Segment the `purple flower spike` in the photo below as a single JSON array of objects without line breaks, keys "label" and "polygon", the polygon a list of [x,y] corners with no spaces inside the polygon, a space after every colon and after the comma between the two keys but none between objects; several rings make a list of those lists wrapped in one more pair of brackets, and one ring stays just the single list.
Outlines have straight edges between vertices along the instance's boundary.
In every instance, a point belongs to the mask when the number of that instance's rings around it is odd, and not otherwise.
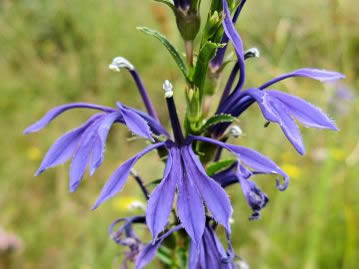
[{"label": "purple flower spike", "polygon": [[245,92],[247,95],[252,97],[257,102],[261,109],[263,115],[268,121],[278,123],[288,139],[300,154],[305,154],[305,149],[303,143],[301,134],[297,125],[294,120],[295,118],[307,127],[338,130],[334,122],[318,108],[306,101],[300,98],[275,90],[269,90],[263,91],[255,89],[250,89]]}]

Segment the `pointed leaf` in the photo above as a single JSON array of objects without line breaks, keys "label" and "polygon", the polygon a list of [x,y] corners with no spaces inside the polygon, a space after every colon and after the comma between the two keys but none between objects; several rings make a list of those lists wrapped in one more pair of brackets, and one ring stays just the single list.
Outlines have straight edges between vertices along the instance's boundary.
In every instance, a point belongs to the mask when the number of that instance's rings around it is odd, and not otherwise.
[{"label": "pointed leaf", "polygon": [[226,159],[213,163],[209,164],[206,170],[207,170],[207,175],[210,176],[211,176],[217,173],[222,172],[227,169],[231,167],[236,161],[236,159]]},{"label": "pointed leaf", "polygon": [[229,114],[217,114],[208,119],[202,127],[202,132],[207,130],[211,127],[218,124],[223,123],[232,123],[238,120],[236,118]]},{"label": "pointed leaf", "polygon": [[154,30],[150,29],[146,27],[137,27],[137,29],[144,33],[154,37],[158,39],[167,49],[170,53],[171,55],[174,59],[184,76],[187,81],[190,81],[188,75],[188,71],[184,61],[177,50],[176,49],[167,39],[164,35]]}]

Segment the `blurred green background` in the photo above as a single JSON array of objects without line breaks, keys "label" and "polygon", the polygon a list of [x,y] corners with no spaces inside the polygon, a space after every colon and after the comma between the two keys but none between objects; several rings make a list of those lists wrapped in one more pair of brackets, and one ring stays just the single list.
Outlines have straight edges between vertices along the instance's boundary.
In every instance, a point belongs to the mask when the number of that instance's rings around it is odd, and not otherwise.
[{"label": "blurred green background", "polygon": [[[157,41],[135,30],[136,26],[148,26],[162,31],[178,48],[183,49],[171,12],[159,4],[142,0],[115,0],[97,1],[93,0],[61,1],[1,0],[0,5],[0,138],[0,246],[5,237],[17,236],[17,251],[0,253],[0,268],[119,268],[125,249],[115,245],[108,236],[107,227],[117,217],[141,213],[127,208],[134,201],[144,201],[131,178],[122,193],[95,211],[90,210],[103,184],[115,168],[145,145],[144,141],[129,141],[126,129],[120,126],[114,127],[109,139],[104,164],[92,178],[87,176],[78,191],[72,195],[68,191],[68,164],[47,171],[37,179],[33,175],[51,143],[65,131],[77,126],[91,115],[86,111],[69,111],[37,135],[22,136],[24,128],[38,119],[50,108],[64,103],[83,101],[113,106],[117,100],[138,108],[143,108],[133,81],[127,72],[113,73],[106,68],[114,56],[124,56],[137,67],[158,109],[162,122],[168,124],[161,85],[165,79],[170,79],[179,93],[184,86],[181,76],[169,54]],[[278,127],[273,124],[263,129],[264,120],[257,107],[253,106],[240,121],[244,136],[233,142],[251,147],[271,157],[292,176],[291,185],[287,191],[280,193],[275,189],[273,178],[257,177],[256,181],[271,198],[259,221],[248,222],[250,212],[238,186],[231,186],[229,193],[234,205],[234,247],[252,268],[341,268],[350,269],[359,268],[359,186],[358,173],[359,151],[358,128],[359,108],[357,99],[359,80],[359,3],[354,0],[308,0],[298,1],[273,0],[269,1],[248,1],[237,25],[247,49],[256,45],[261,51],[261,58],[248,61],[248,75],[247,86],[254,86],[274,76],[303,67],[317,67],[344,72],[347,77],[341,84],[327,85],[303,79],[294,79],[283,82],[277,88],[300,96],[318,105],[336,119],[341,132],[333,132],[301,128],[308,152],[303,158],[295,152]],[[159,177],[163,170],[154,153],[140,161],[136,168],[147,181]],[[184,104],[177,93],[177,102],[181,109]]]}]

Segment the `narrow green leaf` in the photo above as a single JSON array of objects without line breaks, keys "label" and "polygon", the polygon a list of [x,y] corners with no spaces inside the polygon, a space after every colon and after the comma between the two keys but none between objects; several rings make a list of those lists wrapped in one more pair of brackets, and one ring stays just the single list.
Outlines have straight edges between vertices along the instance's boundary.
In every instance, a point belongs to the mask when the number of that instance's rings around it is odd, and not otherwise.
[{"label": "narrow green leaf", "polygon": [[188,71],[184,61],[174,46],[169,42],[165,36],[157,31],[150,29],[146,27],[137,27],[137,29],[144,33],[154,37],[156,38],[165,46],[172,56],[180,69],[184,76],[187,81],[191,81],[190,80],[188,76]]},{"label": "narrow green leaf", "polygon": [[208,166],[207,171],[208,176],[211,176],[217,173],[225,170],[229,168],[236,160],[237,159],[225,159],[227,160],[222,160],[218,162],[214,163],[212,163]]},{"label": "narrow green leaf", "polygon": [[210,61],[215,55],[216,52],[218,48],[222,47],[222,44],[220,44],[214,43],[209,41],[204,44],[199,53],[196,64],[192,80],[194,85],[199,89],[200,96],[200,100],[202,100],[204,89],[204,87],[206,76],[208,69],[208,65]]},{"label": "narrow green leaf", "polygon": [[215,115],[208,119],[202,127],[202,131],[204,131],[213,126],[217,124],[224,123],[231,123],[237,120],[236,118],[229,114],[218,114],[220,115]]}]

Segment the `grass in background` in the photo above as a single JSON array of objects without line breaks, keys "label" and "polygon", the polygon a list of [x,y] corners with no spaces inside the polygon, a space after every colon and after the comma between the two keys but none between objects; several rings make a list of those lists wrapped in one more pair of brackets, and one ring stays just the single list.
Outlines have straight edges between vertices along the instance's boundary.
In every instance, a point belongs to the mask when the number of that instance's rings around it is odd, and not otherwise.
[{"label": "grass in background", "polygon": [[[124,71],[119,74],[110,72],[107,68],[113,57],[121,55],[129,59],[139,70],[159,111],[162,122],[168,123],[161,86],[165,79],[173,80],[177,93],[183,88],[183,82],[170,56],[157,41],[136,31],[134,27],[145,25],[161,30],[177,45],[182,48],[171,13],[161,6],[144,0],[120,1],[49,1],[5,0],[0,3],[0,93],[1,150],[0,155],[0,226],[18,235],[24,241],[24,250],[12,258],[12,268],[118,268],[124,249],[117,246],[108,238],[107,227],[117,217],[134,214],[125,207],[130,200],[143,198],[130,179],[123,192],[94,212],[89,210],[105,181],[116,167],[145,145],[143,141],[131,141],[124,143],[128,134],[122,126],[116,126],[110,136],[105,163],[92,178],[86,177],[76,194],[68,194],[68,165],[50,170],[37,178],[33,177],[43,155],[54,140],[66,130],[77,126],[90,115],[86,112],[67,112],[39,134],[23,137],[22,130],[54,106],[68,102],[86,101],[113,106],[117,100],[142,109],[140,98],[129,75]],[[358,94],[359,19],[357,15],[358,3],[353,0],[335,0],[295,1],[273,0],[269,1],[249,1],[238,24],[247,48],[255,46],[261,50],[262,58],[248,61],[248,86],[256,85],[276,75],[306,66],[337,70],[347,74],[345,85],[351,89],[353,96],[345,101],[337,91],[344,85],[323,86],[316,82],[298,79],[283,82],[277,88],[296,94],[319,105],[336,119],[341,131],[337,133],[302,128],[308,153],[304,158],[296,154],[277,126],[271,124],[267,130],[257,107],[253,106],[240,123],[245,135],[236,142],[256,149],[271,157],[284,167],[292,177],[290,188],[284,193],[277,192],[270,177],[257,177],[257,181],[269,195],[271,200],[259,221],[250,223],[247,219],[250,212],[238,186],[232,186],[229,191],[234,205],[235,221],[233,225],[234,243],[237,252],[254,268],[336,268],[353,269],[358,267],[359,237],[357,228],[359,224],[358,168],[359,156],[358,124],[359,106],[354,96]],[[139,162],[137,168],[142,176],[149,180],[161,176],[163,168],[153,169],[156,158],[155,154]],[[0,266],[5,266],[0,255]]]}]

